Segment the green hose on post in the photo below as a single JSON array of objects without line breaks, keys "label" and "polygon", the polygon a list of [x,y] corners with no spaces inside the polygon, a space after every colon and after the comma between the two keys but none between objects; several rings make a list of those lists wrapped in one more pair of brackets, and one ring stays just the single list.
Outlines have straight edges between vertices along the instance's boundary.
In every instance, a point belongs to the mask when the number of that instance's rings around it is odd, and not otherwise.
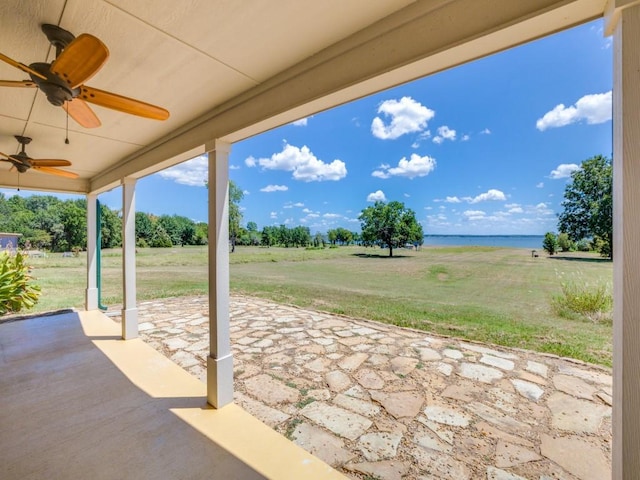
[{"label": "green hose on post", "polygon": [[97,280],[98,298],[98,308],[103,311],[107,310],[106,306],[102,305],[101,300],[101,206],[99,200],[96,199],[96,232],[97,230],[96,239]]}]

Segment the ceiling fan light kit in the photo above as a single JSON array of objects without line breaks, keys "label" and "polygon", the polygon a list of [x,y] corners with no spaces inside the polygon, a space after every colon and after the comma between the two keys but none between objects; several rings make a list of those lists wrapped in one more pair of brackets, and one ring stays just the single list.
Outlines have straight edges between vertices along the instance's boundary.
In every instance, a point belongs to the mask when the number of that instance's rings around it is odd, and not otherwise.
[{"label": "ceiling fan light kit", "polygon": [[51,63],[36,62],[28,66],[16,61],[0,52],[0,60],[28,74],[31,80],[18,81],[0,80],[0,86],[28,88],[38,87],[52,105],[63,108],[78,124],[86,128],[94,128],[101,125],[100,120],[87,103],[146,118],[161,120],[169,119],[169,112],[165,109],[145,102],[87,86],[85,83],[97,73],[107,61],[109,54],[107,47],[97,38],[89,34],[82,34],[77,37],[56,25],[44,24],[41,28],[56,51],[56,59]]}]

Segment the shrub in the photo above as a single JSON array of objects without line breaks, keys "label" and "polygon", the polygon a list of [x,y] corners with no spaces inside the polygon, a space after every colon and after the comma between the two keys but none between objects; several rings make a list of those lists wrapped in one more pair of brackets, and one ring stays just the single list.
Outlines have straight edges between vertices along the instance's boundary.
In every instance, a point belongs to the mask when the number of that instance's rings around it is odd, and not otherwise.
[{"label": "shrub", "polygon": [[558,249],[558,240],[555,234],[551,232],[547,232],[544,237],[542,245],[544,250],[550,254],[548,255],[553,255]]},{"label": "shrub", "polygon": [[575,245],[576,249],[581,252],[587,252],[591,251],[592,248],[591,243],[588,239],[582,239],[575,243]]},{"label": "shrub", "polygon": [[588,284],[579,284],[572,281],[562,283],[562,294],[555,296],[552,301],[552,306],[557,314],[564,317],[570,317],[575,314],[585,317],[594,322],[611,319],[611,313],[613,302],[612,296],[606,285],[589,286]]},{"label": "shrub", "polygon": [[33,307],[37,303],[40,293],[40,287],[32,283],[32,279],[29,273],[29,268],[25,263],[25,255],[17,251],[16,256],[11,256],[7,253],[0,253],[0,315],[10,312],[18,312],[24,308],[28,309]]},{"label": "shrub", "polygon": [[568,234],[564,232],[559,234],[557,238],[558,242],[558,246],[561,251],[566,252],[574,250],[575,248],[573,241],[570,239]]}]

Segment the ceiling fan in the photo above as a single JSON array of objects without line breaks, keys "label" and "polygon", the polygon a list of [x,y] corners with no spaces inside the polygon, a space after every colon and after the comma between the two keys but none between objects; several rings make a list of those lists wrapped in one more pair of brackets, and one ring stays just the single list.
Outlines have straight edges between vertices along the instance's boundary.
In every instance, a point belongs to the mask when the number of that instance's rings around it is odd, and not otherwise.
[{"label": "ceiling fan", "polygon": [[169,116],[169,112],[163,108],[124,96],[90,87],[84,84],[99,71],[109,57],[109,50],[99,39],[89,34],[82,34],[76,38],[73,34],[55,25],[45,24],[40,27],[56,50],[56,59],[50,63],[33,63],[28,66],[14,60],[0,53],[1,60],[30,75],[31,80],[16,81],[0,80],[0,86],[11,87],[37,87],[45,94],[49,102],[55,106],[61,106],[77,123],[86,128],[94,128],[101,125],[100,120],[86,102],[122,112],[147,118],[165,121]]},{"label": "ceiling fan", "polygon": [[71,166],[71,162],[67,160],[57,159],[33,159],[28,156],[25,151],[25,146],[30,143],[32,139],[28,137],[16,135],[15,137],[21,146],[21,150],[18,154],[10,155],[0,152],[0,161],[11,163],[14,168],[20,173],[24,173],[31,169],[45,173],[74,179],[79,177],[76,173],[66,171],[55,167]]}]

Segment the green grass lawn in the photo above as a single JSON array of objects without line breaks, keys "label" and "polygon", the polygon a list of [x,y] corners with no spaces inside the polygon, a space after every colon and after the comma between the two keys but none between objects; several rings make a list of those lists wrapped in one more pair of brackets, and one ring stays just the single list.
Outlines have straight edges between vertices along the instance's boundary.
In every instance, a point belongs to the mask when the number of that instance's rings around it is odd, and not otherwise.
[{"label": "green grass lawn", "polygon": [[[256,296],[309,308],[401,325],[458,337],[558,354],[607,365],[612,361],[612,330],[610,322],[596,323],[583,319],[558,317],[551,308],[551,298],[559,292],[561,281],[612,285],[612,263],[590,254],[575,254],[532,258],[529,250],[485,247],[426,247],[419,251],[397,250],[393,258],[387,258],[387,250],[356,247],[316,250],[274,248],[238,247],[231,257],[231,292]],[[202,247],[175,247],[168,249],[140,249],[137,258],[138,300],[207,293],[207,250]],[[72,306],[82,307],[85,281],[85,258],[65,258],[53,255],[45,259],[31,259],[35,274],[44,292],[36,311]],[[121,302],[121,256],[119,251],[103,251],[103,304],[114,305]]]}]

